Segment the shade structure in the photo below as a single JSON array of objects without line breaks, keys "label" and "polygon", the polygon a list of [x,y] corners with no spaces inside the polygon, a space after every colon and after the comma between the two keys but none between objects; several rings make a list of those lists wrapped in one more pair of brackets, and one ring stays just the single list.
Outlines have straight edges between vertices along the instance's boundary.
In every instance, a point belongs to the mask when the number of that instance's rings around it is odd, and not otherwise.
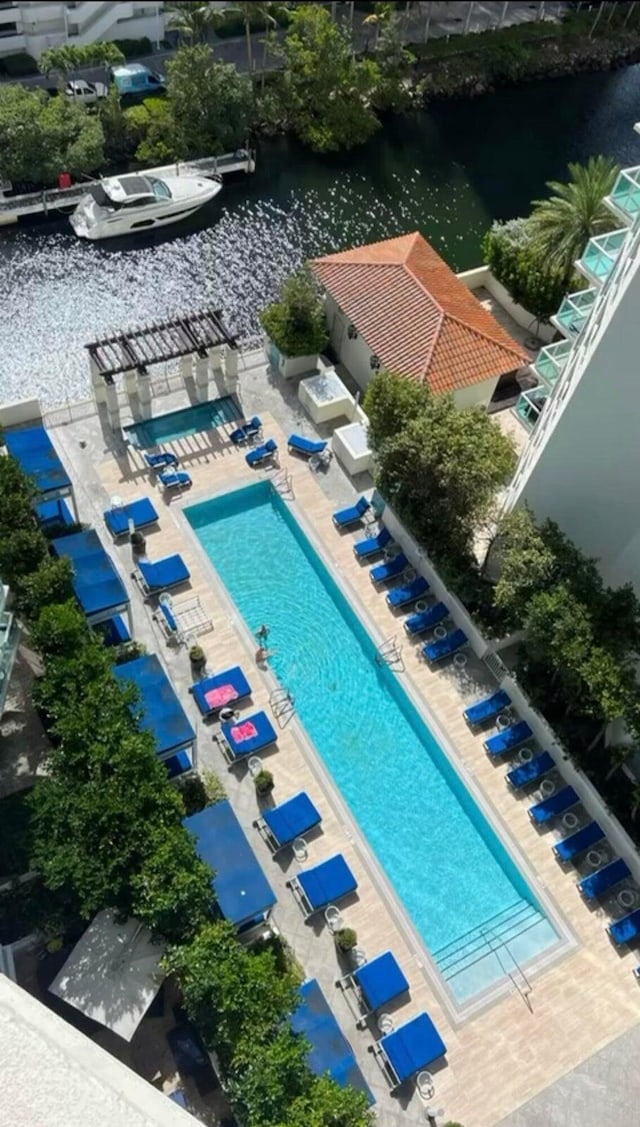
[{"label": "shade structure", "polygon": [[364,1092],[370,1105],[374,1099],[356,1061],[350,1045],[340,1028],[317,981],[312,978],[299,987],[300,1003],[289,1020],[293,1031],[306,1037],[311,1046],[307,1059],[310,1070],[319,1076],[329,1073],[332,1079],[342,1087],[350,1086]]},{"label": "shade structure", "polygon": [[164,977],[160,964],[165,949],[163,945],[152,942],[150,932],[132,917],[123,924],[117,923],[113,912],[105,909],[96,916],[79,941],[50,987],[52,993],[88,1017],[116,1033],[126,1041],[130,1041],[159,988]]},{"label": "shade structure", "polygon": [[357,969],[353,974],[353,979],[359,987],[368,1010],[372,1011],[378,1009],[409,990],[409,984],[394,956],[391,952],[385,952]]},{"label": "shade structure", "polygon": [[276,897],[271,888],[235,814],[227,800],[206,808],[183,820],[184,827],[196,838],[196,848],[201,859],[210,865],[215,874],[212,882],[219,908],[223,916],[240,930],[258,923],[266,918],[276,902]]},{"label": "shade structure", "polygon": [[157,757],[164,761],[184,750],[191,751],[195,742],[196,735],[168,677],[156,655],[146,655],[116,667],[112,670],[119,681],[133,683],[138,690],[139,701],[131,707],[133,712],[140,712],[139,727],[152,733],[155,741]]},{"label": "shade structure", "polygon": [[95,625],[117,614],[128,611],[129,597],[112,561],[94,529],[85,531],[51,540],[51,548],[56,556],[69,558],[73,567],[73,587],[77,600],[91,625]]},{"label": "shade structure", "polygon": [[426,1013],[422,1013],[396,1030],[383,1037],[379,1043],[380,1049],[383,1053],[391,1070],[394,1087],[396,1087],[422,1069],[426,1068],[436,1060],[446,1054],[446,1046],[431,1019]]},{"label": "shade structure", "polygon": [[5,433],[5,443],[9,453],[15,458],[24,472],[34,479],[40,497],[65,496],[72,494],[71,481],[57,453],[45,428],[41,426]]}]

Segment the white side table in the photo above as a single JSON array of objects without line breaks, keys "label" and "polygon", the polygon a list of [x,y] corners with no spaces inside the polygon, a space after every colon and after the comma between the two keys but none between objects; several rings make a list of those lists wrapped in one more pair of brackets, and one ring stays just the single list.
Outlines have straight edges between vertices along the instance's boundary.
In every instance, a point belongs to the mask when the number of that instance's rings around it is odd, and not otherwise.
[{"label": "white side table", "polygon": [[434,630],[433,635],[435,640],[440,640],[444,639],[447,635],[447,631],[446,627],[442,626],[437,626]]},{"label": "white side table", "polygon": [[306,860],[308,856],[308,852],[306,840],[302,837],[297,837],[292,844],[292,848],[295,860],[301,863]]},{"label": "white side table", "polygon": [[394,1022],[392,1016],[387,1013],[381,1013],[378,1017],[376,1023],[379,1030],[384,1036],[394,1030]]},{"label": "white side table", "polygon": [[249,758],[247,765],[248,774],[253,780],[262,771],[262,762],[260,758],[254,756]]},{"label": "white side table", "polygon": [[457,669],[461,670],[465,668],[467,664],[467,655],[461,652],[459,652],[454,655],[453,661],[454,665]]},{"label": "white side table", "polygon": [[564,828],[570,831],[573,831],[577,829],[579,823],[579,819],[573,812],[569,811],[563,816],[562,821]]},{"label": "white side table", "polygon": [[338,908],[334,905],[329,905],[325,910],[324,915],[326,924],[331,932],[335,933],[341,929],[343,921]]}]

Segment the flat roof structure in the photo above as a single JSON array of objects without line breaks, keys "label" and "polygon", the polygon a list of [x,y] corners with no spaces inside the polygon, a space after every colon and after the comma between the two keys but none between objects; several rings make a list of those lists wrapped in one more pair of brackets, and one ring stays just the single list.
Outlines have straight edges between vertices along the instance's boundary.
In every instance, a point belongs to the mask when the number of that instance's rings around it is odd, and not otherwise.
[{"label": "flat roof structure", "polygon": [[156,754],[161,761],[165,761],[184,750],[192,752],[196,739],[196,735],[174,689],[157,656],[152,654],[143,656],[113,668],[114,675],[123,683],[132,683],[138,691],[140,700],[133,707],[133,712],[140,712],[139,727],[152,733],[156,746]]},{"label": "flat roof structure", "polygon": [[129,613],[129,597],[113,563],[94,528],[70,535],[55,538],[50,545],[56,556],[70,559],[73,569],[72,583],[76,598],[90,625],[97,625],[118,614]]},{"label": "flat roof structure", "polygon": [[45,427],[38,426],[6,432],[4,440],[9,454],[16,459],[24,473],[34,478],[40,498],[49,500],[58,497],[72,496],[73,490],[72,483],[53,445]]},{"label": "flat roof structure", "polygon": [[237,348],[236,338],[231,335],[223,324],[221,311],[204,309],[183,314],[105,337],[85,345],[98,376],[102,376],[107,383],[113,383],[114,376],[132,370],[145,371],[150,366],[193,354],[206,355],[209,349],[222,345]]}]

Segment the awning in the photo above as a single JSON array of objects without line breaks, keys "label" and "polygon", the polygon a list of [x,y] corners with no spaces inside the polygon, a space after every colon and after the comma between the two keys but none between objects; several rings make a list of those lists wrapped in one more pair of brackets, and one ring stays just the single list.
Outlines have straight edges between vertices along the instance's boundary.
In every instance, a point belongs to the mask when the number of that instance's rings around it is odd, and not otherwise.
[{"label": "awning", "polygon": [[75,947],[50,988],[52,993],[93,1020],[111,1030],[127,1041],[131,1040],[148,1008],[158,991],[164,976],[160,968],[160,961],[164,953],[164,945],[153,943],[149,931],[133,918],[122,924],[116,923],[113,912],[105,909],[96,916]]}]

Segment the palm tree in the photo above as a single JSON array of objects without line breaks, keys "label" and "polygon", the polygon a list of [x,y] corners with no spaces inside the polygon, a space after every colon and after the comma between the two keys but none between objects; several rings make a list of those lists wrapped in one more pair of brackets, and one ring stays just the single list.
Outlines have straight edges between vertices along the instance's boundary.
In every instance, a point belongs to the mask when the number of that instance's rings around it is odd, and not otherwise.
[{"label": "palm tree", "polygon": [[165,4],[165,10],[168,14],[168,23],[170,27],[178,32],[181,38],[188,40],[192,45],[207,42],[209,30],[215,26],[219,19],[219,13],[208,2],[199,0],[177,0],[174,2]]},{"label": "palm tree", "polygon": [[568,183],[551,181],[546,184],[553,194],[547,199],[533,201],[533,208],[528,224],[532,239],[549,266],[565,271],[567,278],[572,274],[574,263],[582,254],[589,239],[614,228],[616,224],[603,199],[612,190],[619,168],[608,156],[590,157],[586,165],[572,163],[567,166],[571,178]]}]

